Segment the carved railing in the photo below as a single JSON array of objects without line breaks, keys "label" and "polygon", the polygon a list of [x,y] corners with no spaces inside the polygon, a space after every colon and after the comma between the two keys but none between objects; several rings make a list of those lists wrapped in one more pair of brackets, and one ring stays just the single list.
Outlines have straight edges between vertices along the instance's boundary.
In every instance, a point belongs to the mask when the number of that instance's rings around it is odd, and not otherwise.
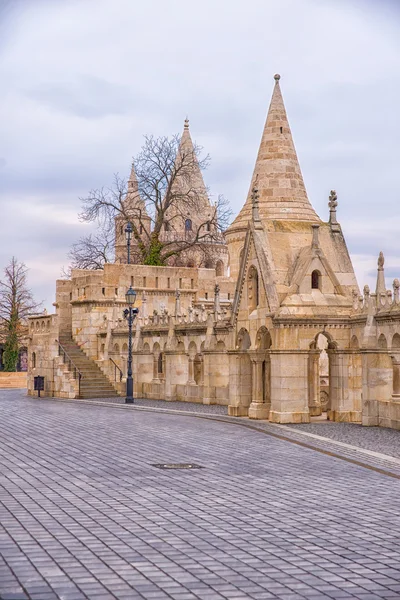
[{"label": "carved railing", "polygon": [[80,397],[80,390],[81,380],[83,376],[77,365],[74,362],[66,350],[58,340],[56,340],[58,344],[58,355],[63,357],[63,363],[68,365],[68,370],[72,373],[74,378],[78,381],[78,394]]},{"label": "carved railing", "polygon": [[117,372],[119,372],[119,380],[121,383],[123,376],[123,372],[119,366],[117,364],[112,358],[109,358],[110,361],[114,367],[114,381],[117,382]]}]

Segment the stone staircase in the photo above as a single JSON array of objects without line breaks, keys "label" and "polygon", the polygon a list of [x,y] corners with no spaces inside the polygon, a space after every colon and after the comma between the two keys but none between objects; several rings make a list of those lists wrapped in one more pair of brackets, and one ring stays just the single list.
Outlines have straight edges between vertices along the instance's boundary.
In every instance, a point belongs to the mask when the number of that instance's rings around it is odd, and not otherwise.
[{"label": "stone staircase", "polygon": [[80,398],[106,398],[117,397],[118,395],[115,389],[112,385],[109,380],[95,363],[95,362],[88,358],[70,336],[62,334],[59,339],[60,343],[73,362],[82,374],[80,389]]}]

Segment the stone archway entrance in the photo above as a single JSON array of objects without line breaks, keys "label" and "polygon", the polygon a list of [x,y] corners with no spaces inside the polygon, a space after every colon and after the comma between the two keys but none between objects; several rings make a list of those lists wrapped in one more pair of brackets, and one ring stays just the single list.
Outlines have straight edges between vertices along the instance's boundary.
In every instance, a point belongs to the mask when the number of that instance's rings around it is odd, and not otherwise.
[{"label": "stone archway entrance", "polygon": [[329,334],[325,332],[317,333],[317,335],[310,346],[308,369],[308,388],[309,392],[308,399],[308,405],[310,417],[319,417],[327,419],[331,405],[331,351],[336,349],[337,345]]},{"label": "stone archway entrance", "polygon": [[249,418],[258,419],[268,419],[271,406],[271,369],[270,350],[272,343],[270,334],[267,328],[263,326],[259,330],[256,337],[256,350],[250,352],[250,357],[252,365],[252,401],[249,408]]}]

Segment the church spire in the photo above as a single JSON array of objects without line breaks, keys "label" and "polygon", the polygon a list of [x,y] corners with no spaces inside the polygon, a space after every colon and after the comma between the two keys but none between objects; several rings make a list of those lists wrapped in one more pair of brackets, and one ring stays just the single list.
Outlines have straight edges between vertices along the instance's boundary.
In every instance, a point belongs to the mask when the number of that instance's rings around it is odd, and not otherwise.
[{"label": "church spire", "polygon": [[309,202],[296,152],[293,141],[280,87],[280,75],[274,75],[275,84],[255,166],[248,196],[245,204],[228,231],[244,228],[251,219],[252,207],[251,195],[256,177],[260,196],[259,203],[259,211],[261,220],[277,220],[304,221],[317,223],[321,221]]}]

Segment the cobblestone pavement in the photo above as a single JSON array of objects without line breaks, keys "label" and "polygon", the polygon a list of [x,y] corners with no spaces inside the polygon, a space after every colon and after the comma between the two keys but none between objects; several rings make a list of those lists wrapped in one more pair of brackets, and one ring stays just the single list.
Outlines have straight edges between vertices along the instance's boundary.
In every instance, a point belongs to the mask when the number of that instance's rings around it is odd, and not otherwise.
[{"label": "cobblestone pavement", "polygon": [[301,432],[308,432],[357,446],[367,449],[372,450],[400,458],[400,431],[385,428],[375,427],[364,427],[358,424],[326,422],[316,422],[298,425],[291,424],[286,427],[297,430]]},{"label": "cobblestone pavement", "polygon": [[[327,598],[369,600],[400,597],[400,480],[256,431],[217,420],[139,410],[124,410],[113,407],[26,399],[21,392],[1,392],[0,397],[0,596],[1,600],[160,599],[258,599],[279,598],[283,600]],[[152,463],[198,463],[203,469],[159,470]]]},{"label": "cobblestone pavement", "polygon": [[[180,401],[150,400],[152,399],[134,399],[134,406],[154,408],[161,408],[171,410],[176,410],[188,412],[213,414],[220,415],[227,415],[228,411],[227,406],[217,405],[204,405],[199,403]],[[113,398],[93,399],[96,403],[99,402],[108,403],[125,404],[125,399],[121,397]]]}]

